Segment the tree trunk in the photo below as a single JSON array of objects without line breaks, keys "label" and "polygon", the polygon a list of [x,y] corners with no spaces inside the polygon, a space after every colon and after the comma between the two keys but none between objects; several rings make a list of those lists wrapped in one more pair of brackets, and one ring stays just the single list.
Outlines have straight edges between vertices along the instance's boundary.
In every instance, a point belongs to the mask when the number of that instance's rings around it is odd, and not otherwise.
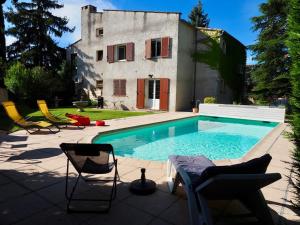
[{"label": "tree trunk", "polygon": [[[4,19],[3,8],[2,4],[6,3],[5,2],[5,0],[0,0],[0,62],[1,60],[3,64],[4,63],[6,62],[6,49],[5,32],[5,28]],[[3,87],[4,85],[3,78],[4,80],[4,68],[3,68],[0,63],[0,87]]]}]

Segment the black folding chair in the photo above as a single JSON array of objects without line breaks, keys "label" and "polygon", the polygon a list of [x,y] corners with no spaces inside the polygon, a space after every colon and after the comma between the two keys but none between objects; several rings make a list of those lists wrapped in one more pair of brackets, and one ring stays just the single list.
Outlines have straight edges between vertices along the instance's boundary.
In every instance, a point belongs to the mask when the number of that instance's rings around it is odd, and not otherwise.
[{"label": "black folding chair", "polygon": [[[67,199],[67,211],[70,212],[108,212],[110,209],[112,200],[114,200],[116,196],[116,183],[119,179],[117,167],[117,160],[114,155],[113,147],[109,144],[84,144],[66,143],[62,143],[60,146],[62,150],[67,156],[67,169],[66,176],[65,195]],[[113,183],[109,197],[110,198],[102,199],[94,199],[78,198],[74,198],[74,193],[78,184],[78,182],[81,177],[86,181],[114,182]],[[79,210],[71,209],[70,205],[72,201],[87,201],[96,202],[94,201],[108,202],[108,206],[103,210]],[[70,194],[68,194],[69,170],[69,163],[70,161],[78,173],[75,183]],[[114,168],[114,174],[113,178],[105,179],[88,180],[83,177],[81,173],[94,174],[107,174],[113,171]]]}]

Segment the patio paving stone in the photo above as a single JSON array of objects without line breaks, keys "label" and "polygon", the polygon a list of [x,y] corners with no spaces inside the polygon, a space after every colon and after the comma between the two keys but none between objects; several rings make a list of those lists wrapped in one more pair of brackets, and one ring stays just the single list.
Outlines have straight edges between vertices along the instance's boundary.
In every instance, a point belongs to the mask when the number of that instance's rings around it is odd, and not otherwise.
[{"label": "patio paving stone", "polygon": [[[189,218],[186,196],[181,186],[175,196],[170,194],[166,181],[166,163],[149,161],[117,156],[118,160],[118,168],[121,179],[117,184],[117,195],[108,214],[66,214],[66,201],[64,197],[66,165],[67,158],[59,148],[61,142],[90,142],[92,137],[101,132],[143,125],[149,122],[157,122],[194,116],[192,113],[165,113],[105,121],[110,126],[102,127],[90,126],[83,130],[73,129],[62,129],[60,133],[54,134],[44,134],[28,135],[24,130],[11,134],[0,134],[0,225],[7,225],[11,224],[24,225],[47,224],[103,225],[107,224],[112,225],[128,224],[133,225],[189,225]],[[260,156],[269,151],[273,158],[267,172],[281,172],[282,179],[262,190],[275,220],[276,225],[287,225],[300,224],[299,212],[293,208],[291,202],[293,198],[292,188],[290,184],[291,152],[293,145],[285,136],[285,132],[290,132],[290,127],[286,124],[281,124],[274,130],[250,152],[241,159],[231,160],[219,160],[214,163],[218,165],[227,165],[236,163]],[[146,168],[146,178],[156,181],[158,190],[152,196],[136,196],[129,192],[130,182],[141,177],[140,168]],[[217,224],[233,224],[231,219],[223,218],[223,214],[244,210],[239,204],[228,202],[210,202]],[[81,179],[76,193],[86,197],[107,196],[111,188],[111,184],[86,183]],[[70,165],[70,183],[73,183],[77,171]],[[87,208],[92,206],[83,202],[81,206]]]}]

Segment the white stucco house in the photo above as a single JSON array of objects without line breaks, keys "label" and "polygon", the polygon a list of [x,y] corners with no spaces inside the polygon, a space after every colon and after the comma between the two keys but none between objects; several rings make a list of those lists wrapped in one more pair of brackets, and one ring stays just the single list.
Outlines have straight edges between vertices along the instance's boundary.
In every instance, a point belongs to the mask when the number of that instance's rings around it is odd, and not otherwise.
[{"label": "white stucco house", "polygon": [[[81,39],[68,47],[67,51],[68,59],[72,62],[74,70],[74,77],[78,88],[83,90],[89,98],[97,98],[100,94],[104,99],[106,107],[111,108],[117,106],[128,110],[145,109],[172,111],[191,109],[191,100],[196,99],[202,100],[207,96],[215,96],[220,103],[233,103],[233,91],[221,76],[220,71],[204,62],[194,62],[192,55],[197,51],[207,51],[211,46],[204,41],[209,37],[210,32],[218,31],[218,39],[224,54],[230,56],[229,49],[225,42],[224,36],[230,37],[233,43],[245,50],[242,57],[246,57],[245,48],[240,42],[224,31],[215,29],[195,28],[180,18],[182,14],[175,12],[132,11],[122,10],[106,10],[98,13],[96,7],[88,5],[81,8]],[[236,66],[233,76],[243,77],[246,58],[243,63],[239,62]]]}]

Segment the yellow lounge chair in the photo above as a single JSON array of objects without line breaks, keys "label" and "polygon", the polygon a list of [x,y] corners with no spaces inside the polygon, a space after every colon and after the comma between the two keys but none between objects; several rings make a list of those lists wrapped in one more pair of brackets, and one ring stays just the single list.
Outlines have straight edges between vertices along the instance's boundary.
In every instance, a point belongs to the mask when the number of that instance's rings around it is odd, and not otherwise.
[{"label": "yellow lounge chair", "polygon": [[62,119],[55,116],[51,113],[50,112],[48,108],[45,100],[37,100],[37,103],[40,110],[46,119],[57,126],[62,125],[70,125],[76,126],[78,125],[74,125],[79,121],[69,118]]},{"label": "yellow lounge chair", "polygon": [[[15,105],[14,102],[10,101],[6,101],[2,102],[2,104],[5,109],[8,116],[12,119],[14,123],[27,131],[27,132],[31,134],[43,128],[49,129],[52,133],[56,133],[49,128],[54,125],[45,121],[36,121],[38,122],[29,121],[25,119],[21,116],[17,110]],[[33,129],[31,128],[34,128],[38,129],[32,132],[28,129]]]}]

